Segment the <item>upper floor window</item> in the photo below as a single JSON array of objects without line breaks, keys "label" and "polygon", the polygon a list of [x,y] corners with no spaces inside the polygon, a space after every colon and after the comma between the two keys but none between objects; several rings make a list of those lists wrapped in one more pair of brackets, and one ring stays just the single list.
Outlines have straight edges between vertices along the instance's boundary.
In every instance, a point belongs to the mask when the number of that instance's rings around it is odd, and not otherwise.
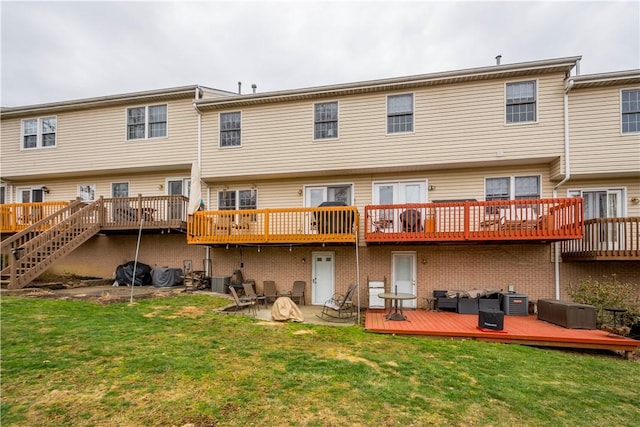
[{"label": "upper floor window", "polygon": [[635,133],[640,132],[640,89],[635,89],[631,90],[623,90],[621,96],[622,126],[622,133]]},{"label": "upper floor window", "polygon": [[22,132],[23,136],[22,149],[31,149],[49,147],[56,147],[57,117],[48,117],[44,118],[22,120]]},{"label": "upper floor window", "polygon": [[506,83],[506,123],[523,123],[536,121],[536,81],[525,81],[527,82]]},{"label": "upper floor window", "polygon": [[387,101],[387,133],[392,133],[413,132],[413,94],[405,94],[401,95],[388,96]]},{"label": "upper floor window", "polygon": [[220,147],[232,147],[241,145],[241,112],[232,112],[228,113],[220,113]]},{"label": "upper floor window", "polygon": [[327,103],[320,103],[314,104],[314,139],[338,138],[338,102],[329,102]]},{"label": "upper floor window", "polygon": [[167,134],[167,104],[159,105],[136,107],[127,109],[127,140],[165,137]]},{"label": "upper floor window", "polygon": [[513,177],[506,177],[486,178],[485,189],[485,201],[498,200],[510,200],[531,199],[540,198],[540,176],[515,176]]}]

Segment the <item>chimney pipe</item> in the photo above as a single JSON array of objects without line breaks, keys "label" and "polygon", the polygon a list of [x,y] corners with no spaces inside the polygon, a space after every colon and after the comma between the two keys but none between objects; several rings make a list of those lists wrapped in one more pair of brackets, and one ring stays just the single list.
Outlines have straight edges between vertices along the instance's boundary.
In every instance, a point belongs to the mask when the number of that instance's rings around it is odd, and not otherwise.
[{"label": "chimney pipe", "polygon": [[502,55],[498,54],[500,55],[498,55],[495,57],[496,63],[496,65],[500,65],[500,63]]},{"label": "chimney pipe", "polygon": [[253,92],[254,95],[256,92],[257,86],[255,83],[251,85]]},{"label": "chimney pipe", "polygon": [[241,89],[242,82],[239,81],[238,84],[238,94],[240,95],[242,94]]}]

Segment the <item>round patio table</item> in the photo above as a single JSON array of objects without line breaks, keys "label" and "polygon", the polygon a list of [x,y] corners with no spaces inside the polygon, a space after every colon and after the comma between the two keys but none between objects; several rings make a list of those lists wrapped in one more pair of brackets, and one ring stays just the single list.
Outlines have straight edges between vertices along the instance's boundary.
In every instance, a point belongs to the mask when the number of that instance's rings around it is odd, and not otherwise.
[{"label": "round patio table", "polygon": [[408,293],[380,293],[377,297],[387,300],[387,299],[392,300],[392,306],[389,312],[386,317],[387,320],[400,321],[407,320],[406,316],[404,316],[403,312],[402,301],[407,300],[417,299],[416,295]]}]

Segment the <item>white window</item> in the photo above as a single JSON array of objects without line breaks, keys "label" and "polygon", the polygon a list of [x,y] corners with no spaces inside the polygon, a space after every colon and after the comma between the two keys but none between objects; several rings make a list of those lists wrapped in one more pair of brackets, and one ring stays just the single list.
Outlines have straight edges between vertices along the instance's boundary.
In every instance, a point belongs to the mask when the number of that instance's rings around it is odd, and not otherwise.
[{"label": "white window", "polygon": [[22,149],[31,149],[51,147],[56,147],[57,117],[46,117],[44,118],[22,120]]},{"label": "white window", "polygon": [[167,137],[167,104],[156,105],[136,107],[127,109],[127,140]]},{"label": "white window", "polygon": [[320,103],[314,104],[314,139],[338,138],[338,102],[328,102],[326,103]]},{"label": "white window", "polygon": [[622,125],[622,133],[636,133],[640,132],[640,89],[634,89],[632,90],[623,90],[621,93],[621,103]]},{"label": "white window", "polygon": [[506,83],[506,123],[521,123],[536,122],[536,81],[525,81],[527,82]]},{"label": "white window", "polygon": [[342,202],[348,205],[352,205],[352,184],[335,184],[337,185],[315,186],[310,186],[306,187],[305,196],[305,207],[316,207],[325,202]]},{"label": "white window", "polygon": [[218,206],[219,210],[236,210],[257,209],[257,190],[253,189],[249,189],[247,190],[225,190],[218,192]]},{"label": "white window", "polygon": [[18,203],[38,203],[44,201],[44,190],[41,188],[21,188],[17,190],[18,196]]},{"label": "white window", "polygon": [[404,95],[387,96],[387,133],[398,133],[413,132],[413,116],[414,118],[413,94],[402,94]]},{"label": "white window", "polygon": [[241,112],[232,112],[228,113],[220,113],[220,147],[233,147],[241,145]]},{"label": "white window", "polygon": [[584,189],[568,190],[569,197],[583,197],[584,201],[584,220],[599,218],[611,218],[624,217],[624,190],[619,188],[612,189]]},{"label": "white window", "polygon": [[504,177],[486,178],[485,183],[485,201],[500,200],[510,200],[533,199],[540,198],[540,176],[512,176],[510,177]]},{"label": "white window", "polygon": [[112,197],[115,198],[125,197],[129,197],[129,183],[127,182],[122,182],[118,183],[112,183]]},{"label": "white window", "polygon": [[95,184],[88,184],[84,185],[78,185],[78,196],[82,201],[86,203],[90,202],[95,201],[96,189]]},{"label": "white window", "polygon": [[374,195],[373,200],[376,205],[396,204],[415,203],[424,203],[427,201],[426,180],[424,181],[407,181],[374,183]]},{"label": "white window", "polygon": [[7,203],[6,194],[6,187],[4,186],[0,186],[0,204],[4,204]]}]

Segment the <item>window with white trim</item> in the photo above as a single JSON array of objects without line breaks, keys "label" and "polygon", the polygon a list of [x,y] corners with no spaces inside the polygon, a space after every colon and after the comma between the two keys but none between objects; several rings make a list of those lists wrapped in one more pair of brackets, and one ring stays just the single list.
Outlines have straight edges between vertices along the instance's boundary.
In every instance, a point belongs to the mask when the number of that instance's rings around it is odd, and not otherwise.
[{"label": "window with white trim", "polygon": [[314,139],[338,138],[338,102],[327,102],[325,103],[320,103],[314,104]]},{"label": "window with white trim", "polygon": [[127,140],[144,139],[167,137],[167,104],[127,108]]},{"label": "window with white trim", "polygon": [[527,82],[506,83],[506,123],[524,123],[536,121],[536,81],[525,81]]},{"label": "window with white trim", "polygon": [[218,192],[218,206],[219,210],[236,210],[257,209],[257,190],[253,189],[249,189],[247,190],[224,190]]},{"label": "window with white trim", "polygon": [[622,90],[621,95],[622,133],[636,133],[640,132],[640,89],[634,89],[632,90]]},{"label": "window with white trim", "polygon": [[233,147],[241,145],[241,112],[232,112],[228,113],[220,113],[220,147]]},{"label": "window with white trim", "polygon": [[27,149],[48,148],[56,146],[57,122],[57,117],[45,117],[43,118],[28,119],[22,121],[22,148]]},{"label": "window with white trim", "polygon": [[84,202],[91,202],[96,200],[96,188],[95,184],[88,184],[84,185],[78,185],[78,197]]},{"label": "window with white trim", "polygon": [[413,94],[405,94],[401,95],[387,96],[387,133],[397,133],[412,132],[413,130],[414,109],[413,102]]},{"label": "window with white trim", "polygon": [[540,198],[540,176],[513,176],[509,177],[485,178],[485,201],[500,200],[510,200],[533,199]]},{"label": "window with white trim", "polygon": [[112,183],[112,197],[115,198],[125,197],[129,197],[129,183],[127,182],[122,182],[118,183]]},{"label": "window with white trim", "polygon": [[0,204],[4,204],[7,203],[6,196],[6,187],[4,186],[0,186]]}]

